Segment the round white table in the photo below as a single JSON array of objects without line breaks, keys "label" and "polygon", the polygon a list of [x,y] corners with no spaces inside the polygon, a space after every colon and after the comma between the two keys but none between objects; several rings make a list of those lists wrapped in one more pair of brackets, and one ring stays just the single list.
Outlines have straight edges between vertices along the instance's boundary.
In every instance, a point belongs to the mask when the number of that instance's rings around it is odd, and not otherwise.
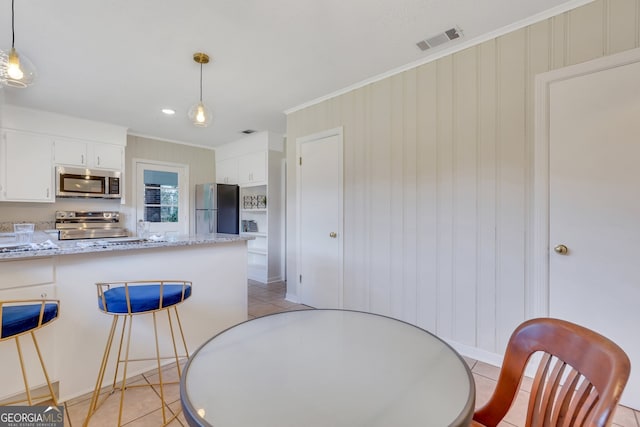
[{"label": "round white table", "polygon": [[448,344],[426,331],[404,322],[383,316],[355,311],[335,310],[305,310],[268,315],[236,325],[215,336],[199,348],[188,360],[183,373],[180,388],[184,415],[191,426],[240,427],[255,427],[426,426],[431,427],[468,425],[473,414],[475,399],[474,381],[466,363]]}]

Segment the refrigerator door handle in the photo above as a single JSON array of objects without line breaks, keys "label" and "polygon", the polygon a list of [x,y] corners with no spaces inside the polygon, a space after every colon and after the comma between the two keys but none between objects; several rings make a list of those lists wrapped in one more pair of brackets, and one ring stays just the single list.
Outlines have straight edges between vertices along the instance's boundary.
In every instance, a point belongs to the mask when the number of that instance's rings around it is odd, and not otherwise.
[{"label": "refrigerator door handle", "polygon": [[217,211],[218,210],[213,210],[212,212],[211,210],[211,215],[209,219],[209,225],[208,223],[209,230],[209,234],[215,233],[216,231],[214,228],[216,223]]}]

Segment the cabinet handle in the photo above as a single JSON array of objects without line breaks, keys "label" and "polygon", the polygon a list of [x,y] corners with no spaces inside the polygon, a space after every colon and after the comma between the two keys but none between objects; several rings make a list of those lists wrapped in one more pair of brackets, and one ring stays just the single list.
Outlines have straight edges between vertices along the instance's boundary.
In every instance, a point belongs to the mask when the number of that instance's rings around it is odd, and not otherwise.
[{"label": "cabinet handle", "polygon": [[101,162],[100,160],[100,156],[97,156],[97,165],[99,166]]},{"label": "cabinet handle", "polygon": [[46,198],[49,198],[49,194],[50,190],[48,187],[46,190]]},{"label": "cabinet handle", "polygon": [[84,156],[82,153],[81,155],[81,164],[83,164],[83,166],[85,162],[84,158]]}]

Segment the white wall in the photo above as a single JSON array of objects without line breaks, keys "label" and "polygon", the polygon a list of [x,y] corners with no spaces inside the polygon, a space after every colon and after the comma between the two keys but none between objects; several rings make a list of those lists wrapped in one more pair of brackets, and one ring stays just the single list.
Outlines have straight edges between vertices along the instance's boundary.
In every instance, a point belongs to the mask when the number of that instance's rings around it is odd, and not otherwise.
[{"label": "white wall", "polygon": [[[599,0],[567,12],[288,115],[287,122],[287,163],[295,164],[295,139],[338,126],[344,126],[345,220],[345,308],[368,310],[397,317],[426,328],[485,360],[501,354],[514,327],[530,315],[527,311],[532,257],[534,75],[640,46],[640,0]],[[296,277],[295,221],[289,221],[287,232],[287,277]],[[287,216],[294,218],[296,202],[296,168],[287,169]],[[296,281],[288,280],[288,292],[295,294]]]}]

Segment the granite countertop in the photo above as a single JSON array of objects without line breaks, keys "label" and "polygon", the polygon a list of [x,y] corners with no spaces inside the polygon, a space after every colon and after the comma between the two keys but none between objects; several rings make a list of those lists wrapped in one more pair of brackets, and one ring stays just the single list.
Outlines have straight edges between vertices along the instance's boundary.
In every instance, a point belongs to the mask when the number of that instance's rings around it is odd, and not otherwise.
[{"label": "granite countertop", "polygon": [[71,240],[58,240],[53,232],[35,231],[31,244],[17,247],[12,233],[0,233],[0,261],[41,257],[56,256],[102,252],[134,250],[199,245],[220,244],[254,239],[243,235],[219,234],[188,236],[180,236],[169,241],[159,236],[155,239],[143,240],[134,237],[128,238]]}]

